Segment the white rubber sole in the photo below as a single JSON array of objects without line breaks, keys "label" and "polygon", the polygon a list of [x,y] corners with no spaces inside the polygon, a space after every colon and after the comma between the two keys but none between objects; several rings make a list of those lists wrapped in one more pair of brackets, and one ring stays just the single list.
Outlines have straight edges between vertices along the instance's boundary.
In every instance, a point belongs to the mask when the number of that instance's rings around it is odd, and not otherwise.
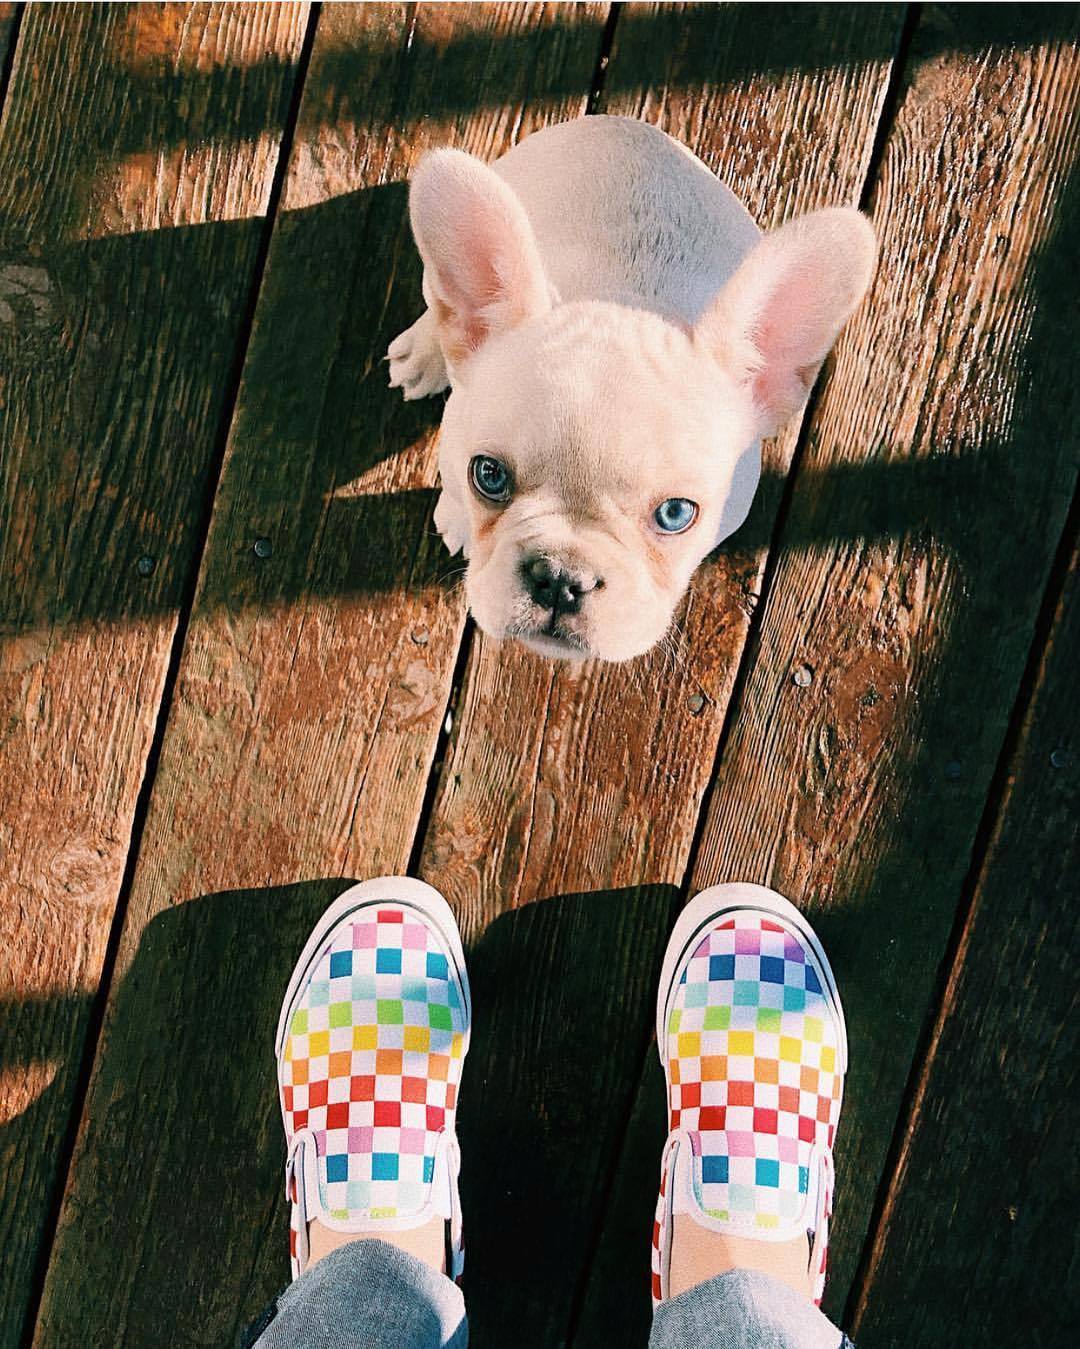
[{"label": "white rubber sole", "polygon": [[331,932],[340,922],[364,909],[391,904],[413,909],[424,917],[437,931],[453,961],[463,991],[466,1026],[463,1053],[467,1049],[471,1026],[471,998],[462,943],[455,917],[445,898],[431,886],[415,878],[393,876],[370,879],[352,886],[341,894],[326,910],[314,928],[296,964],[284,997],[275,1036],[275,1056],[280,1063],[295,1004]]},{"label": "white rubber sole", "polygon": [[670,1007],[684,968],[704,933],[726,915],[736,911],[749,911],[765,914],[781,921],[798,935],[810,952],[825,995],[838,1018],[840,1037],[838,1072],[847,1073],[848,1047],[845,1018],[834,975],[821,943],[805,918],[791,902],[773,890],[751,883],[726,883],[707,888],[694,897],[681,913],[672,932],[664,958],[658,988],[656,1029],[658,1053],[666,1076],[667,1068],[665,1043]]}]

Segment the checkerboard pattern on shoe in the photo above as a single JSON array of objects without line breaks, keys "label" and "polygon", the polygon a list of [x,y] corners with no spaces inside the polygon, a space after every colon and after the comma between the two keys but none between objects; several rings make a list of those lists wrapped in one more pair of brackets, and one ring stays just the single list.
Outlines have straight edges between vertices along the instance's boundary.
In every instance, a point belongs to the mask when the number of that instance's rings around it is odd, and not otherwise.
[{"label": "checkerboard pattern on shoe", "polygon": [[752,910],[727,911],[696,939],[677,969],[677,984],[668,992],[666,1033],[662,1051],[666,1065],[670,1136],[681,1144],[667,1151],[653,1237],[653,1293],[661,1297],[661,1247],[671,1191],[670,1162],[681,1150],[687,1171],[687,1208],[707,1227],[748,1237],[782,1239],[814,1230],[814,1261],[822,1273],[814,1288],[819,1299],[823,1282],[827,1220],[832,1188],[831,1156],[842,1096],[844,1041],[842,1011],[807,940],[778,916]]},{"label": "checkerboard pattern on shoe", "polygon": [[[452,1149],[451,1165],[457,1164],[453,1123],[468,1028],[466,997],[451,953],[424,914],[406,904],[387,902],[360,908],[334,925],[293,998],[279,1070],[283,1111],[291,1162],[290,1187],[294,1218],[291,1244],[295,1275],[301,1271],[302,1224],[316,1217],[344,1230],[378,1230],[380,1224],[401,1226],[430,1213],[439,1150]],[[306,1155],[299,1166],[294,1161],[297,1141],[314,1146],[314,1162]],[[310,1179],[304,1205],[299,1202],[305,1171]]]}]

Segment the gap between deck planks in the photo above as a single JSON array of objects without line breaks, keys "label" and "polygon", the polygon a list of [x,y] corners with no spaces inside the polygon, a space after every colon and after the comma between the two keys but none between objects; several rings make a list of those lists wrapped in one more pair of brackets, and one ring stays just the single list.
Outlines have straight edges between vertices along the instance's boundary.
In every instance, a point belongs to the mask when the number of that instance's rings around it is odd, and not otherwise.
[{"label": "gap between deck planks", "polygon": [[[0,724],[0,843],[4,856],[0,1088],[0,1345],[18,1342],[59,1187],[84,1046],[178,615],[190,587],[231,370],[242,338],[284,118],[306,22],[306,5],[268,8],[32,6],[22,16],[0,132],[0,362],[3,372],[0,484]],[[183,118],[159,96],[163,85],[185,104]],[[143,555],[155,559],[148,577],[136,565]]]},{"label": "gap between deck planks", "polygon": [[[1075,484],[1077,394],[1069,371],[1075,298],[1077,107],[1077,17],[1052,16],[1051,32],[1075,37],[1043,45],[1047,12],[1036,6],[997,20],[994,48],[983,47],[981,8],[924,9],[872,199],[883,256],[871,297],[842,341],[810,428],[752,661],[711,795],[691,890],[736,877],[770,884],[803,904],[824,937],[845,999],[853,1049],[838,1151],[838,1194],[827,1308],[838,1316],[865,1236],[920,1032],[928,1016],[979,822],[1031,642],[1045,583]],[[646,1230],[661,1126],[638,1105],[576,1345],[598,1344],[631,1318],[625,1230]],[[641,1097],[660,1100],[659,1066],[649,1054]],[[953,1342],[947,1318],[936,1342]]]},{"label": "gap between deck planks", "polygon": [[[321,12],[226,457],[141,846],[97,1058],[37,1327],[36,1343],[155,1343],[165,1322],[176,1343],[227,1343],[283,1281],[282,1145],[270,1039],[284,980],[310,923],[348,875],[404,870],[445,705],[464,613],[430,524],[434,477],[431,435],[440,405],[406,405],[387,386],[381,358],[389,339],[419,312],[419,268],[406,225],[404,181],[428,144],[459,143],[490,159],[542,121],[578,115],[587,105],[607,7],[538,5],[326,6]],[[270,557],[253,554],[255,538],[270,540]]]}]

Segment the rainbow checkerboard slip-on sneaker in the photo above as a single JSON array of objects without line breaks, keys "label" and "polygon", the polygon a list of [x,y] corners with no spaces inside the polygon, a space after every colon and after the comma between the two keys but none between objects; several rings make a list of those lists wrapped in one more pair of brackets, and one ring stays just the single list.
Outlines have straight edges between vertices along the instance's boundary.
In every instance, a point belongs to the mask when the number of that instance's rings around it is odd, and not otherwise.
[{"label": "rainbow checkerboard slip-on sneaker", "polygon": [[290,1242],[293,1278],[302,1274],[308,1262],[308,1224],[315,1219],[331,1230],[376,1235],[422,1226],[438,1214],[448,1222],[447,1270],[457,1279],[463,1264],[458,1179],[460,1159],[454,1128],[457,1093],[471,1025],[471,1003],[460,936],[450,907],[437,891],[415,879],[394,877],[367,881],[350,888],[331,905],[314,930],[293,972],[281,1011],[276,1038],[279,1086],[287,1147],[286,1193],[291,1205]]},{"label": "rainbow checkerboard slip-on sneaker", "polygon": [[832,1153],[847,1062],[846,1028],[833,974],[818,939],[794,906],[773,891],[751,884],[728,884],[711,888],[696,896],[679,917],[667,949],[658,992],[657,1039],[668,1087],[669,1135],[661,1163],[661,1186],[653,1232],[652,1281],[654,1303],[667,1297],[673,1215],[686,1214],[706,1229],[747,1238],[784,1242],[804,1233],[810,1235],[813,1296],[819,1303],[824,1285],[833,1184]]}]

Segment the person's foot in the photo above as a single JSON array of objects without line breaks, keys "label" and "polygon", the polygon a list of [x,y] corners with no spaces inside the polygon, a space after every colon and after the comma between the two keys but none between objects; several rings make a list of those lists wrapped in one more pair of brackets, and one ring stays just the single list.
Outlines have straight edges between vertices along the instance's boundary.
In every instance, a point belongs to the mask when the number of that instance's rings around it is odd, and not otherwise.
[{"label": "person's foot", "polygon": [[770,1273],[819,1303],[823,1292],[833,1185],[832,1153],[847,1062],[846,1029],[833,974],[820,944],[806,920],[780,894],[752,884],[728,884],[702,891],[682,912],[669,942],[658,991],[657,1040],[668,1088],[669,1136],[661,1164],[661,1186],[653,1232],[652,1285],[656,1303],[728,1270],[745,1267]]},{"label": "person's foot", "polygon": [[454,1127],[457,1093],[471,1025],[471,1003],[462,947],[453,914],[441,894],[418,880],[395,877],[362,882],[343,893],[323,915],[296,965],[282,1007],[275,1044],[287,1152],[286,1193],[291,1205],[290,1244],[293,1278],[338,1245],[378,1236],[457,1278],[463,1262],[458,1191],[459,1152]]}]

